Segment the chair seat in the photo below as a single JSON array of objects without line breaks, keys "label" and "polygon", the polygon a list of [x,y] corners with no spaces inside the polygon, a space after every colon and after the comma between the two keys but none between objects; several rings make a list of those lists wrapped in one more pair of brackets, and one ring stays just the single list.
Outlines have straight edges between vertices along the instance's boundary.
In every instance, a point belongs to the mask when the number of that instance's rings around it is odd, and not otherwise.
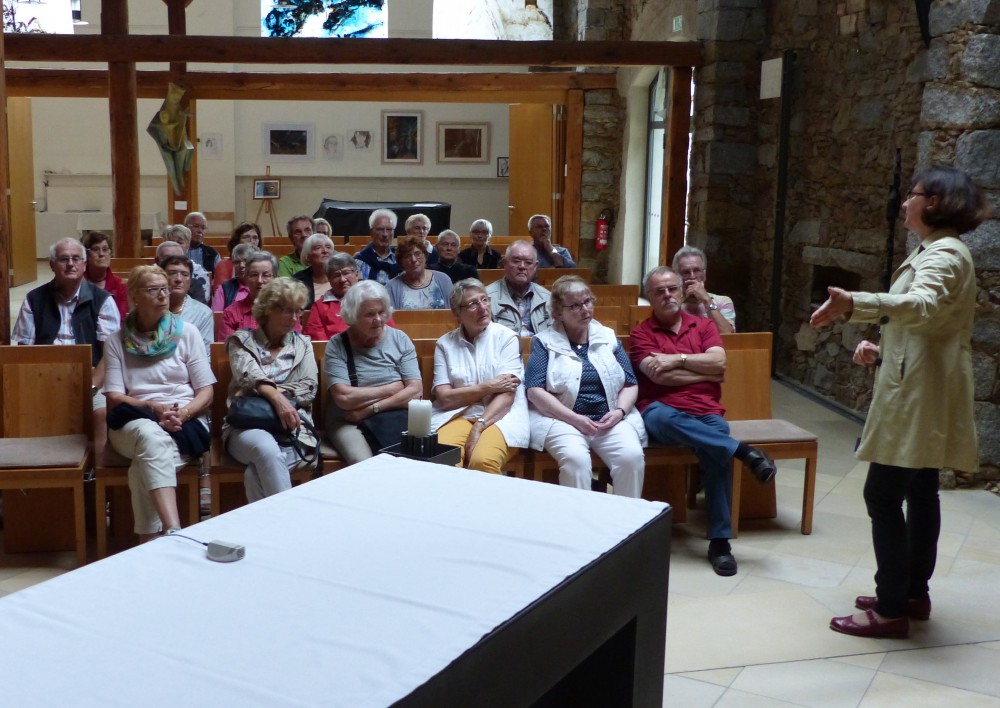
[{"label": "chair seat", "polygon": [[781,419],[764,419],[760,420],[742,420],[730,422],[730,435],[735,439],[743,443],[765,442],[770,443],[801,442],[814,441],[818,439],[816,435],[789,422]]},{"label": "chair seat", "polygon": [[45,437],[7,438],[0,440],[0,469],[47,468],[57,468],[76,467],[82,464],[88,452],[88,440],[85,434]]}]

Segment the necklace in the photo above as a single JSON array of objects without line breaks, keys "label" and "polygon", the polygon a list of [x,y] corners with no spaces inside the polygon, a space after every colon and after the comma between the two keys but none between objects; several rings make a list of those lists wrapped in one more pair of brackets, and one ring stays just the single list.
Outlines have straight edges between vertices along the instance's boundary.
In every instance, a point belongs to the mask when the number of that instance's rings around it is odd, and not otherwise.
[{"label": "necklace", "polygon": [[186,302],[186,299],[181,302],[181,303],[180,307],[176,309],[171,308],[171,312],[174,314],[179,315],[183,312]]}]

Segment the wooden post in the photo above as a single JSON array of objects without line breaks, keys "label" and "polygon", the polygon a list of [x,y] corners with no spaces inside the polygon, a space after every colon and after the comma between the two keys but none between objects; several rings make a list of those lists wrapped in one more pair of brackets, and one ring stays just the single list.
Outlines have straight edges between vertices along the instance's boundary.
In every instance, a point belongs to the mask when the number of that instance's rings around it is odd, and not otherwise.
[{"label": "wooden post", "polygon": [[9,157],[7,135],[7,122],[6,111],[7,99],[4,57],[3,33],[0,31],[0,343],[8,345],[11,326],[10,321],[11,250],[12,240],[10,229],[8,188],[9,190]]},{"label": "wooden post", "polygon": [[[115,234],[115,254],[119,257],[138,257],[141,252],[140,196],[139,183],[140,176],[138,153],[136,66],[134,62],[117,62],[109,62],[109,102],[114,230]],[[128,11],[127,0],[102,0],[102,35],[128,35]]]},{"label": "wooden post", "polygon": [[667,144],[664,165],[662,197],[661,245],[660,264],[669,264],[673,254],[684,245],[685,217],[687,198],[687,167],[689,148],[692,68],[688,67],[673,67],[670,71],[670,82],[667,115],[666,140]]}]

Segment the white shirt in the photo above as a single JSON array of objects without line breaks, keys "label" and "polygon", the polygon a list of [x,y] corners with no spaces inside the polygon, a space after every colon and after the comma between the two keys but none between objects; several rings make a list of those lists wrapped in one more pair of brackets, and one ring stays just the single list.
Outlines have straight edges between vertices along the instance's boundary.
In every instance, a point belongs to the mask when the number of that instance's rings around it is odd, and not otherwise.
[{"label": "white shirt", "polygon": [[[510,411],[496,423],[509,447],[527,447],[529,440],[528,407],[523,384],[524,374],[519,339],[510,328],[491,322],[472,344],[466,340],[460,327],[447,333],[438,339],[435,350],[433,387],[449,384],[457,388],[482,383],[502,374],[513,374],[523,382],[516,390],[514,403]],[[432,431],[436,430],[458,415],[470,420],[481,417],[491,397],[466,407],[447,411],[440,409],[436,400],[432,412]]]},{"label": "white shirt", "polygon": [[[73,296],[65,301],[58,295],[56,304],[60,315],[60,328],[52,344],[61,345],[69,345],[76,344],[75,337],[72,327],[72,315],[78,305],[81,282]],[[11,342],[20,345],[34,345],[36,334],[33,312],[29,301],[26,297],[22,304],[11,337]],[[121,328],[120,316],[114,298],[109,295],[100,309],[96,326],[97,341],[106,342],[109,336]]]}]

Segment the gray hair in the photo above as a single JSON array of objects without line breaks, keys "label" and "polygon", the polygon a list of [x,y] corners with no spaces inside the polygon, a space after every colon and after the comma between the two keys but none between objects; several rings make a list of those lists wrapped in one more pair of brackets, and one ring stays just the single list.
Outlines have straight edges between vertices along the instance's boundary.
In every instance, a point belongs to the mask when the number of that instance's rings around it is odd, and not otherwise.
[{"label": "gray hair", "polygon": [[529,218],[528,222],[527,227],[530,232],[532,226],[532,222],[536,219],[540,218],[545,220],[548,226],[551,228],[552,222],[551,218],[547,215],[543,214],[534,214]]},{"label": "gray hair", "polygon": [[396,213],[391,210],[382,208],[373,211],[369,218],[369,229],[374,228],[375,221],[379,218],[385,217],[389,218],[393,229],[397,227],[398,219]]},{"label": "gray hair", "polygon": [[82,243],[78,239],[71,237],[67,237],[57,241],[48,248],[48,258],[50,262],[55,262],[56,258],[56,252],[59,246],[64,245],[73,245],[80,249],[81,256],[86,260],[87,254],[86,249]]},{"label": "gray hair", "polygon": [[365,300],[380,299],[385,309],[387,319],[392,317],[393,309],[388,293],[384,287],[376,281],[368,280],[363,280],[350,288],[341,302],[341,316],[345,323],[351,326],[357,323],[358,311]]},{"label": "gray hair", "polygon": [[672,274],[676,276],[679,282],[681,281],[679,274],[672,268],[667,266],[655,266],[644,276],[642,283],[643,296],[648,299],[649,293],[649,282],[655,277],[667,274]]},{"label": "gray hair", "polygon": [[271,264],[272,268],[272,275],[277,278],[278,270],[278,260],[274,255],[267,251],[258,251],[250,256],[246,261],[246,267],[248,272],[253,264],[260,262],[267,262]]},{"label": "gray hair", "polygon": [[161,259],[163,250],[174,247],[179,248],[183,251],[184,250],[183,245],[175,241],[167,240],[162,242],[157,246],[155,254],[155,260],[158,261]]},{"label": "gray hair", "polygon": [[230,255],[232,260],[236,260],[238,258],[246,260],[251,256],[259,252],[259,249],[251,243],[239,243],[233,250]]},{"label": "gray hair", "polygon": [[493,234],[493,226],[491,222],[485,219],[476,219],[470,226],[470,231],[475,230],[479,226],[483,226],[488,232],[490,238]]},{"label": "gray hair", "polygon": [[324,234],[318,233],[314,233],[303,241],[301,250],[302,258],[307,258],[317,244],[323,244],[328,245],[332,251],[336,249],[331,239]]},{"label": "gray hair", "polygon": [[194,211],[196,212],[191,212],[186,215],[183,221],[183,225],[187,226],[190,221],[194,218],[199,217],[204,220],[207,225],[207,217],[202,212]]},{"label": "gray hair", "polygon": [[344,252],[334,252],[326,265],[326,271],[328,275],[346,268],[351,268],[356,272],[360,271],[358,265],[353,256]]},{"label": "gray hair", "polygon": [[162,235],[165,241],[173,241],[184,247],[189,247],[191,239],[191,232],[189,228],[179,223],[174,225],[168,225],[164,230]]},{"label": "gray hair", "polygon": [[431,221],[429,217],[421,213],[416,214],[413,214],[407,218],[404,224],[404,229],[408,231],[411,226],[418,222],[425,223],[429,231],[431,225]]},{"label": "gray hair", "polygon": [[445,229],[437,236],[436,240],[436,244],[440,244],[443,239],[448,239],[453,238],[460,247],[461,245],[461,239],[460,235],[456,232],[450,229]]},{"label": "gray hair", "polygon": [[680,260],[685,257],[696,256],[700,258],[702,262],[702,269],[707,271],[707,258],[702,250],[693,246],[684,246],[677,251],[674,256],[672,262],[672,269],[679,272],[680,268]]},{"label": "gray hair", "polygon": [[468,290],[478,290],[486,293],[486,286],[479,280],[475,278],[466,278],[455,283],[450,291],[449,302],[452,312],[457,316],[459,315],[461,302],[464,295]]},{"label": "gray hair", "polygon": [[504,254],[504,258],[510,258],[513,248],[520,246],[530,248],[533,254],[533,258],[537,261],[537,250],[531,242],[526,240],[518,240],[511,243],[507,248]]},{"label": "gray hair", "polygon": [[313,228],[314,224],[312,217],[305,215],[298,215],[300,216],[295,216],[288,220],[286,225],[286,229],[288,237],[291,237],[293,229],[294,224],[299,221],[307,221],[310,223],[310,227]]}]

